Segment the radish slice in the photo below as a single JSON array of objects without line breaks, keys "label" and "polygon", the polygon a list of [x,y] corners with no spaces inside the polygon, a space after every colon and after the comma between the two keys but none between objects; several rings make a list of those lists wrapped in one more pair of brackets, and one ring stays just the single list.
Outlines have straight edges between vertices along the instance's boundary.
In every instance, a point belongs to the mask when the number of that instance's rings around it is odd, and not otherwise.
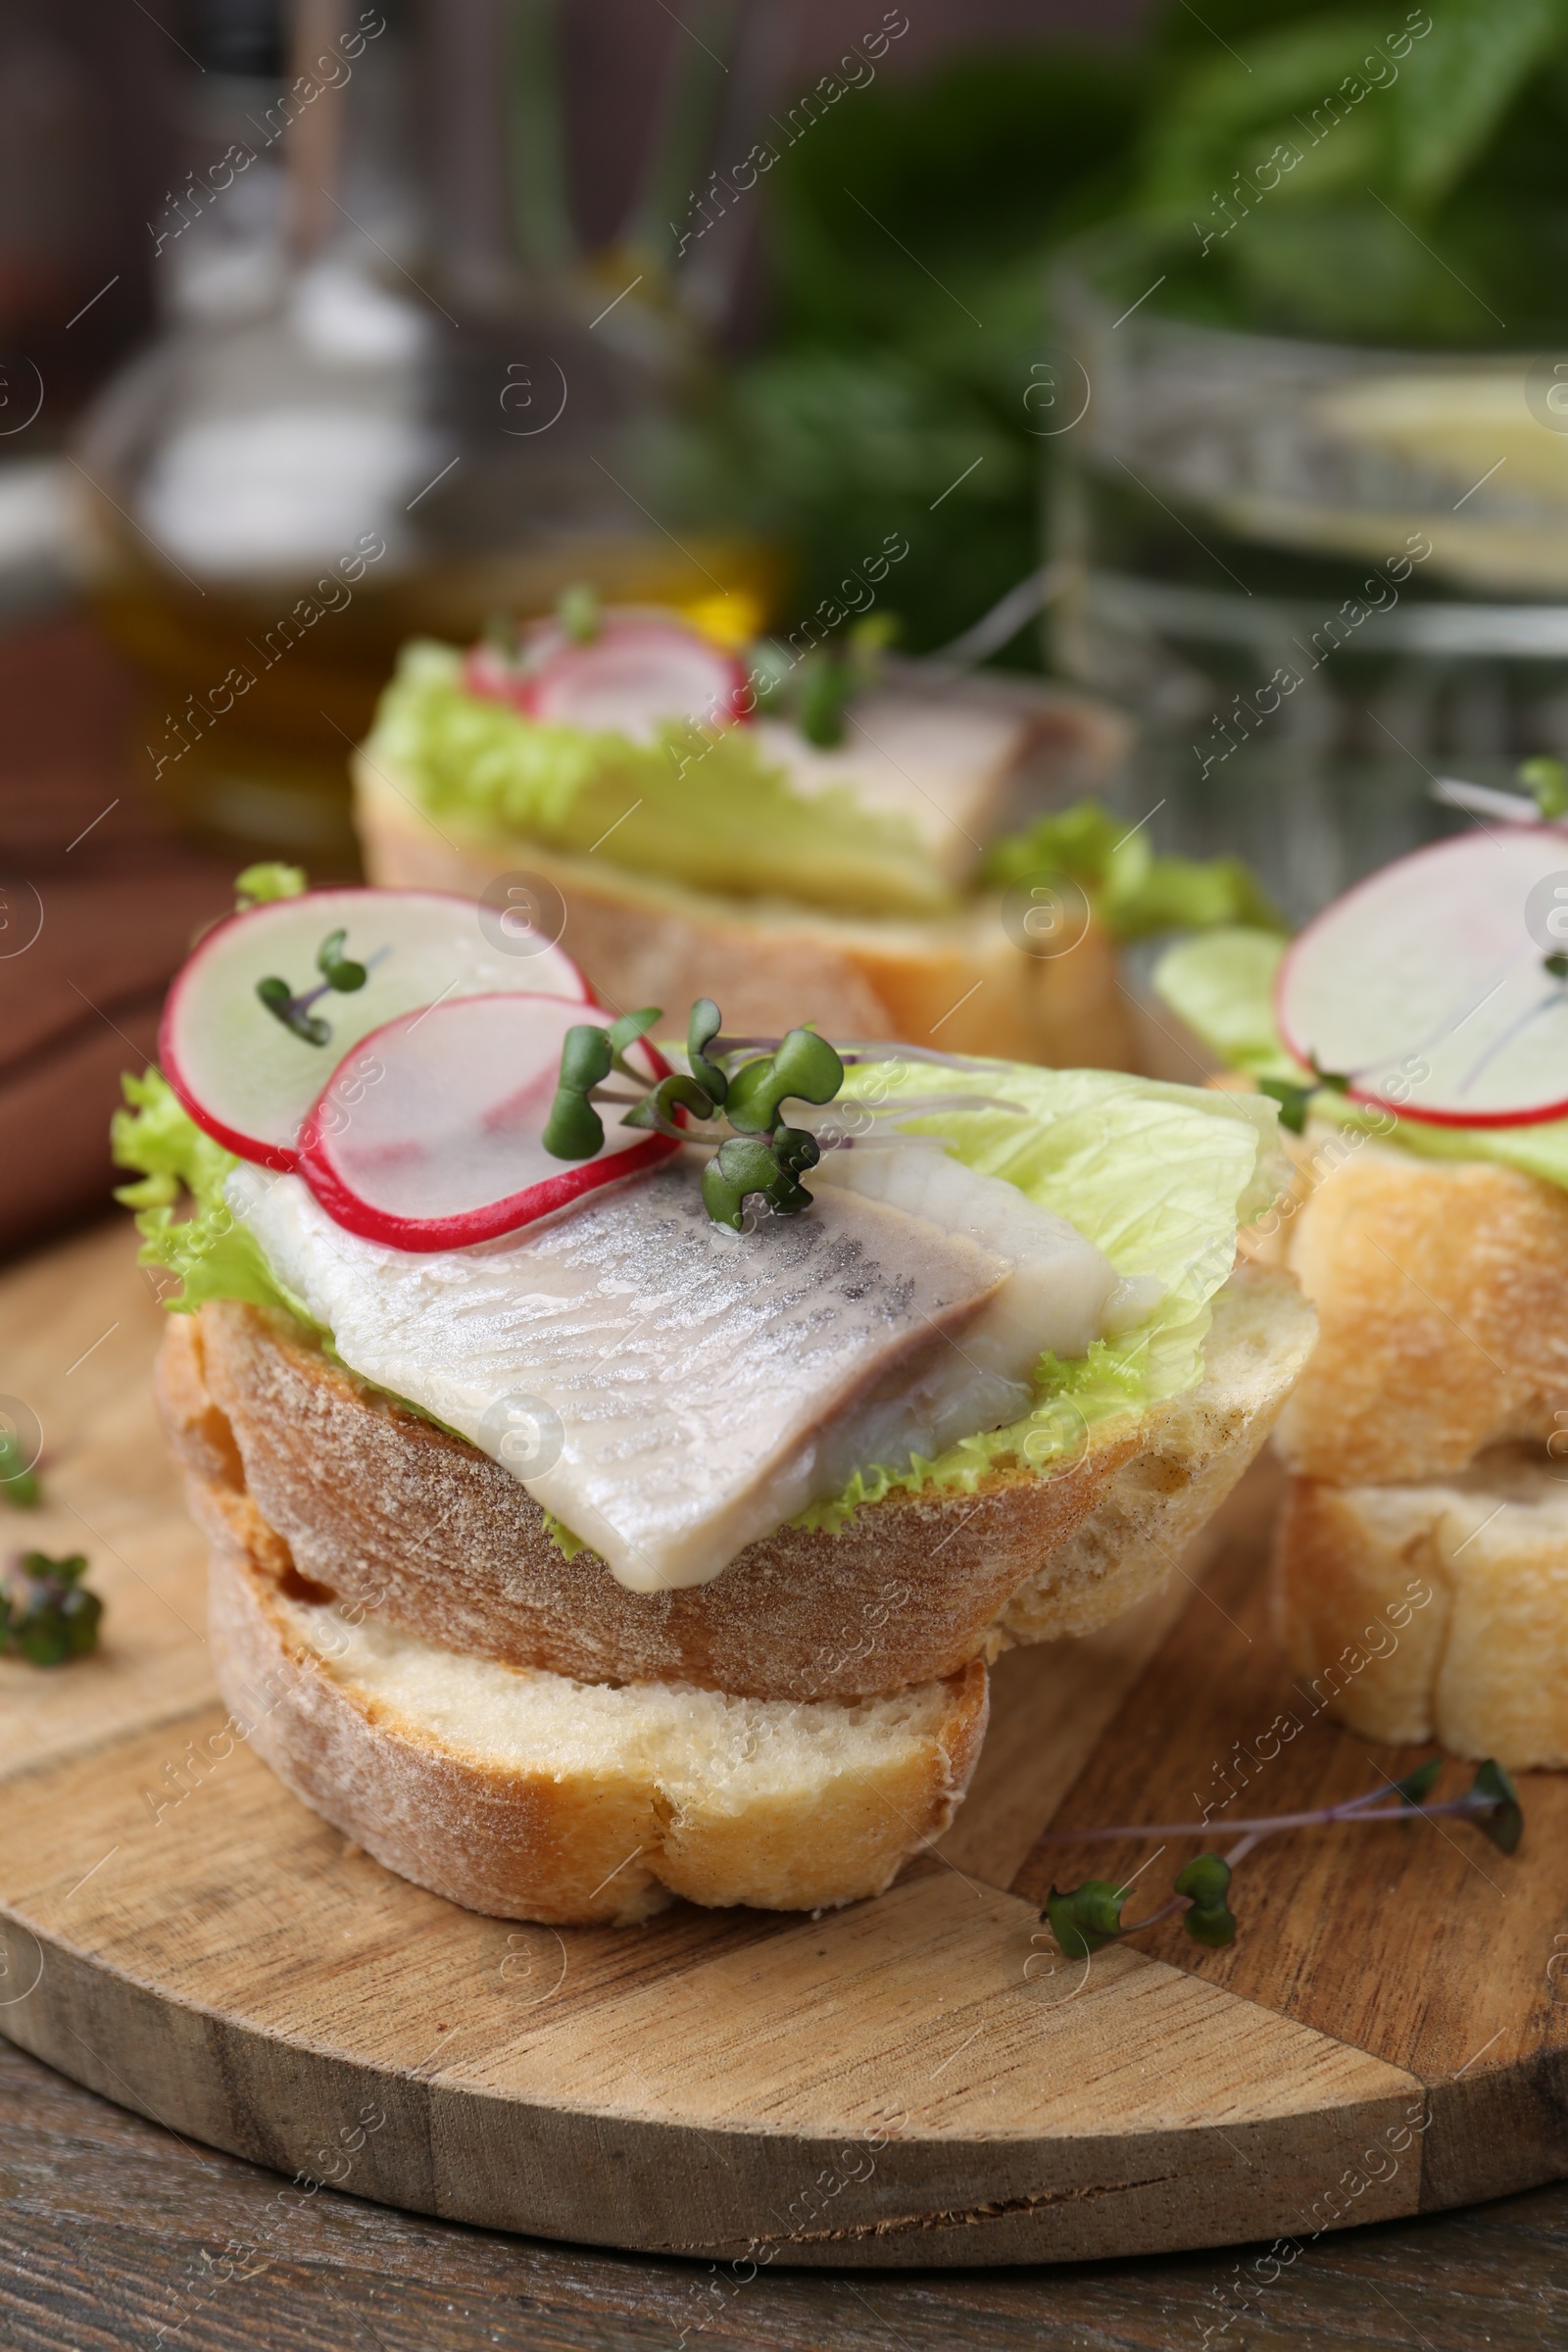
[{"label": "radish slice", "polygon": [[1281,962],[1275,1008],[1281,1037],[1298,1060],[1348,1077],[1351,1099],[1435,1124],[1467,1127],[1519,1125],[1568,1116],[1568,984],[1546,961],[1568,955],[1568,834],[1556,827],[1521,827],[1449,839],[1395,862],[1348,892],[1306,926]]},{"label": "radish slice", "polygon": [[[579,1010],[591,998],[582,974],[563,950],[516,919],[447,893],[345,888],[317,891],[248,908],[208,932],[175,979],[165,1005],[158,1055],[171,1086],[195,1122],[240,1157],[291,1170],[300,1124],[349,1048],[391,1018],[434,1002],[504,992],[560,997]],[[298,995],[319,986],[317,957],[323,942],[337,929],[346,932],[345,955],[368,968],[365,985],[353,993],[322,992],[309,1009],[330,1032],[323,1045],[309,1044],[281,1023],[257,997],[257,983],[277,975]]]},{"label": "radish slice", "polygon": [[[545,1152],[541,1137],[556,1095],[564,1041],[573,1024],[610,1025],[613,1014],[558,998],[513,994],[456,999],[400,1016],[362,1041],[343,1060],[306,1121],[299,1144],[299,1171],[329,1215],[345,1229],[403,1250],[424,1252],[462,1248],[510,1233],[581,1199],[594,1190],[653,1168],[680,1149],[670,1138],[621,1126],[622,1111],[610,1102],[598,1105],[605,1128],[605,1146],[596,1158],[569,1164]],[[627,1060],[652,1081],[669,1074],[668,1062],[644,1040],[627,1051]],[[631,1094],[629,1082],[614,1076],[607,1084]]]},{"label": "radish slice", "polygon": [[549,622],[525,641],[522,666],[511,669],[491,646],[476,647],[467,658],[464,676],[471,692],[508,701],[537,721],[569,725],[588,732],[612,731],[639,742],[653,741],[661,723],[685,719],[720,726],[740,717],[745,675],[740,664],[715,644],[671,617],[624,612],[609,616],[593,640],[578,643]]}]

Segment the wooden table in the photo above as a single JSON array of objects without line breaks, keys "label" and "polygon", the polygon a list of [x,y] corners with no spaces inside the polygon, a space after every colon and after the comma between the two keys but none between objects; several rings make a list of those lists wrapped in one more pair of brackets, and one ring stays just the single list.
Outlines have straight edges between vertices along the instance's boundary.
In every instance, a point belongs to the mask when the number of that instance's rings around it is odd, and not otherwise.
[{"label": "wooden table", "polygon": [[[450,2227],[327,2192],[292,2220],[287,2240],[257,2275],[231,2277],[174,2342],[193,2352],[469,2352],[469,2348],[632,2352],[686,2345],[843,2348],[843,2352],[941,2352],[944,2346],[1197,2352],[1205,2342],[1235,2352],[1335,2352],[1353,2345],[1381,2352],[1538,2352],[1568,2343],[1568,2182],[1457,2214],[1377,2226],[1323,2239],[1219,2330],[1239,2251],[1054,2269],[883,2274],[761,2271],[697,2334],[711,2278],[708,2267],[578,2249]],[[152,2345],[171,2291],[260,2231],[281,2183],[274,2175],[177,2139],[74,2086],[0,2039],[0,2341],[20,2352],[90,2352]]]}]

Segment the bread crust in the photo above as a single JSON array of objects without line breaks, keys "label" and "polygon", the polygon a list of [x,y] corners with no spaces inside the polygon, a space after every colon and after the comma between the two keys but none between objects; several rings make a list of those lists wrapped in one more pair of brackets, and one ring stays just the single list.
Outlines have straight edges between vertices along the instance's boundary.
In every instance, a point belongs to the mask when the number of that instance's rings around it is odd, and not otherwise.
[{"label": "bread crust", "polygon": [[560,891],[567,912],[562,942],[608,1003],[626,1006],[657,1004],[676,1013],[701,995],[714,997],[733,1032],[774,1034],[807,1017],[837,1038],[937,1040],[945,1050],[1067,1066],[1137,1067],[1135,1042],[1112,939],[1094,921],[1068,953],[1040,957],[1024,955],[1004,929],[999,896],[973,902],[956,915],[923,921],[842,917],[777,903],[731,900],[620,869],[604,859],[562,855],[520,835],[442,832],[423,815],[408,788],[361,754],[355,760],[356,817],[368,879],[379,886],[442,888],[477,899],[498,875],[523,869]]},{"label": "bread crust", "polygon": [[1475,1162],[1429,1161],[1369,1142],[1320,1180],[1296,1214],[1290,1246],[1290,1267],[1318,1310],[1322,1332],[1316,1353],[1280,1419],[1277,1445],[1298,1475],[1348,1485],[1421,1481],[1464,1469],[1487,1446],[1513,1439],[1546,1440],[1568,1424],[1568,1194],[1523,1172]]},{"label": "bread crust", "polygon": [[1276,1588],[1284,1635],[1294,1667],[1332,1713],[1366,1737],[1404,1743],[1434,1740],[1461,1757],[1493,1757],[1514,1770],[1568,1766],[1568,1465],[1515,1446],[1487,1453],[1470,1473],[1452,1482],[1340,1488],[1299,1478],[1292,1480],[1277,1538]]},{"label": "bread crust", "polygon": [[[946,1828],[967,1786],[984,1736],[988,1704],[986,1668],[976,1663],[925,1697],[921,1723],[911,1731],[895,1701],[881,1702],[874,1755],[862,1739],[856,1770],[836,1770],[802,1738],[794,1775],[749,1771],[746,1761],[649,1760],[636,1694],[625,1693],[626,1738],[596,1756],[526,1728],[530,1685],[548,1678],[517,1676],[522,1754],[487,1750],[364,1684],[331,1653],[332,1611],[290,1602],[287,1552],[245,1495],[193,1477],[198,1511],[213,1538],[210,1622],[214,1665],[224,1699],[260,1755],[298,1797],[393,1871],[473,1911],[557,1925],[638,1922],[679,1896],[701,1904],[810,1910],[880,1892],[908,1856]],[[725,1701],[755,1742],[766,1743],[770,1719],[797,1711]]]},{"label": "bread crust", "polygon": [[528,1493],[498,1463],[343,1373],[285,1319],[227,1302],[170,1319],[158,1374],[159,1400],[172,1447],[189,1478],[211,1490],[220,1456],[213,1415],[228,1429],[245,1485],[308,1580],[449,1647],[596,1682],[682,1682],[749,1697],[854,1697],[943,1678],[1011,1642],[1091,1630],[1143,1597],[1256,1452],[1311,1344],[1312,1316],[1286,1276],[1239,1274],[1217,1301],[1200,1387],[1143,1415],[1100,1426],[1080,1462],[1049,1479],[1023,1468],[994,1470],[974,1493],[890,1494],[836,1536],[787,1528],[747,1549],[710,1584],[651,1595],[626,1592],[591,1550],[567,1561]]}]

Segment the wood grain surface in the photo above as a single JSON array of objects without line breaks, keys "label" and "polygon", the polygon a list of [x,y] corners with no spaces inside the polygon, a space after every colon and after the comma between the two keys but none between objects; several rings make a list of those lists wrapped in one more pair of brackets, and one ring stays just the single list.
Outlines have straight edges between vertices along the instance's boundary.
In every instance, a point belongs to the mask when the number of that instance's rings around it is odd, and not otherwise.
[{"label": "wood grain surface", "polygon": [[[1550,1963],[1568,1907],[1560,1783],[1531,1780],[1525,1850],[1506,1863],[1472,1833],[1425,1826],[1280,1839],[1238,1882],[1244,1939],[1233,1953],[1121,1947],[1068,1968],[1037,1928],[1044,1885],[1151,1859],[1087,1849],[1054,1863],[1035,1841],[1050,1819],[1162,1819],[1193,1812],[1226,1759],[1246,1810],[1235,1759],[1286,1706],[1258,1568],[1271,1493],[1254,1481],[1158,1602],[1092,1642],[1013,1654],[999,1670],[993,1749],[951,1836],[887,1896],[818,1920],[676,1910],[636,1931],[541,1931],[474,1917],[390,1877],[292,1800],[223,1726],[205,1672],[199,1546],[180,1516],[146,1398],[158,1316],[123,1229],[110,1229],[13,1273],[0,1288],[3,1361],[44,1427],[47,1504],[25,1524],[27,1541],[89,1550],[110,1610],[103,1653],[52,1676],[0,1661],[0,2031],[74,2077],[180,2134],[306,2178],[288,2211],[304,2211],[315,2182],[470,2223],[723,2259],[726,2278],[778,2263],[891,2268],[1089,2258],[1270,2234],[1296,2247],[1276,2270],[1319,2254],[1327,2232],[1568,2171],[1562,2134],[1564,2014]],[[1255,1775],[1256,1802],[1283,1810],[1405,1767],[1311,1718]]]}]

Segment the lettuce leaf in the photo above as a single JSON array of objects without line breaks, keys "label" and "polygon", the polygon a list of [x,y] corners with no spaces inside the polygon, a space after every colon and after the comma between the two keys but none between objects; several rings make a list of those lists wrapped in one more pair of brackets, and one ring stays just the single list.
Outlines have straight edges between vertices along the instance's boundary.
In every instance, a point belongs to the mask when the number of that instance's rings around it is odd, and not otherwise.
[{"label": "lettuce leaf", "polygon": [[1172,929],[1201,929],[1220,924],[1247,924],[1284,931],[1284,923],[1249,867],[1240,858],[1226,858],[1204,862],[1179,857],[1156,857],[1145,831],[1129,831],[1124,820],[1092,800],[1084,800],[994,844],[988,855],[982,876],[993,886],[1004,888],[1047,870],[1064,872],[1083,887],[1099,917],[1118,940],[1128,942]]},{"label": "lettuce leaf", "polygon": [[[1311,1073],[1297,1063],[1282,1045],[1274,1020],[1272,992],[1285,941],[1263,932],[1236,929],[1179,943],[1164,955],[1152,977],[1156,994],[1222,1062],[1250,1074],[1310,1083]],[[1382,1141],[1430,1158],[1485,1161],[1511,1167],[1568,1189],[1568,1120],[1543,1122],[1511,1128],[1450,1128],[1387,1113],[1366,1114],[1332,1090],[1319,1089],[1311,1098],[1311,1115],[1335,1125],[1375,1130]]]},{"label": "lettuce leaf", "polygon": [[139,1263],[166,1269],[179,1283],[160,1287],[160,1301],[175,1312],[192,1312],[208,1299],[227,1298],[289,1311],[314,1332],[316,1328],[303,1302],[277,1282],[251,1231],[236,1220],[223,1196],[224,1180],[239,1161],[191,1120],[161,1072],[154,1067],[139,1078],[127,1072],[122,1080],[126,1104],[115,1113],[110,1132],[115,1164],[137,1172],[139,1180],[119,1188],[116,1198],[134,1210],[142,1243]]},{"label": "lettuce leaf", "polygon": [[802,796],[761,756],[752,731],[672,721],[651,743],[531,720],[509,706],[466,691],[456,650],[420,641],[406,649],[380,703],[366,752],[368,765],[396,773],[439,823],[524,833],[555,849],[586,857],[613,830],[615,864],[695,887],[739,896],[784,896],[811,905],[871,912],[930,913],[948,908],[954,898],[906,818],[868,812],[846,789]]},{"label": "lettuce leaf", "polygon": [[1076,1362],[1042,1359],[1031,1412],[1007,1428],[963,1439],[933,1461],[917,1458],[907,1470],[859,1472],[842,1495],[808,1509],[796,1524],[836,1530],[893,1489],[972,1492],[989,1471],[1011,1461],[1046,1472],[1070,1465],[1086,1434],[1105,1422],[1135,1416],[1200,1379],[1212,1297],[1233,1269],[1238,1227],[1262,1212],[1281,1186],[1276,1106],[1259,1097],[1216,1093],[1108,1072],[993,1063],[952,1068],[897,1059],[852,1066],[840,1100],[890,1101],[931,1094],[991,1096],[1017,1102],[1030,1116],[980,1108],[910,1121],[912,1131],[943,1134],[965,1166],[1013,1182],[1031,1199],[1066,1217],[1125,1274],[1154,1275],[1166,1288],[1160,1305],[1136,1332],[1095,1345]]}]

